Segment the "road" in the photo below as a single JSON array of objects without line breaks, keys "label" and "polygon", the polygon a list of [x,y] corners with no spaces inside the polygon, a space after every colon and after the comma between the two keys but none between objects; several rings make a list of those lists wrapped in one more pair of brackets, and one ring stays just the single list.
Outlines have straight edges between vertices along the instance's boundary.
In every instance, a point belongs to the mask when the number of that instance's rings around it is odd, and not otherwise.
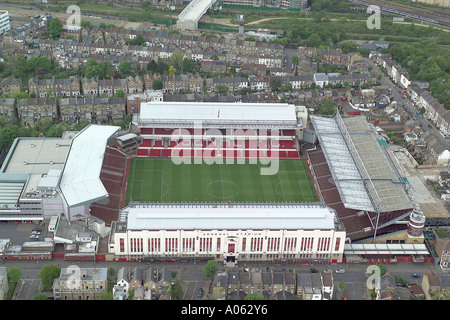
[{"label": "road", "polygon": [[[18,283],[13,298],[15,300],[28,300],[41,291],[40,282],[37,276],[38,273],[45,264],[53,265],[57,265],[62,268],[74,265],[84,268],[89,267],[101,267],[106,268],[113,267],[116,272],[122,267],[146,267],[158,268],[167,267],[169,270],[178,272],[176,278],[183,283],[184,300],[198,300],[197,294],[200,287],[204,289],[203,299],[206,297],[212,280],[205,277],[202,272],[205,263],[162,263],[156,262],[148,263],[126,262],[82,262],[76,263],[59,259],[55,259],[50,261],[6,261],[0,266],[10,268],[14,266],[19,267],[22,273],[22,280]],[[339,292],[339,282],[346,282],[346,287],[344,293],[348,300],[365,300],[368,296],[366,283],[367,279],[365,274],[369,265],[365,264],[350,264],[346,263],[335,265],[277,265],[258,263],[247,263],[246,267],[264,269],[268,267],[278,269],[295,269],[296,272],[304,272],[308,273],[311,267],[321,271],[329,269],[334,270],[342,268],[347,271],[343,274],[339,274],[333,273],[334,282],[338,299],[342,299],[342,295]],[[411,282],[421,283],[421,279],[415,279],[411,278],[411,273],[417,273],[422,275],[437,267],[429,263],[418,264],[410,262],[402,262],[400,263],[386,265],[389,273],[393,275],[399,276]]]},{"label": "road", "polygon": [[[411,116],[416,118],[419,122],[421,126],[424,131],[433,131],[434,135],[440,142],[444,144],[449,148],[450,144],[444,136],[442,136],[438,129],[429,121],[422,116],[417,116],[418,109],[415,106],[405,95],[401,93],[401,89],[396,85],[387,77],[384,74],[374,62],[367,58],[363,58],[373,67],[373,71],[378,74],[382,74],[381,83],[382,85],[392,89],[392,94],[395,100],[399,104],[404,106],[406,110]],[[402,95],[406,97],[402,99]]]}]

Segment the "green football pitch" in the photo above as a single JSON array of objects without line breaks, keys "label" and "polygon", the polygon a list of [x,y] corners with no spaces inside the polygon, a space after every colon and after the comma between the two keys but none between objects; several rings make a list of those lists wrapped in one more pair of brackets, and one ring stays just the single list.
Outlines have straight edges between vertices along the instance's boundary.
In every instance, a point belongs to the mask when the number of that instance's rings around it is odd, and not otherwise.
[{"label": "green football pitch", "polygon": [[316,202],[318,199],[306,161],[302,160],[279,160],[279,168],[277,173],[273,175],[260,175],[260,168],[269,165],[255,164],[209,164],[205,163],[199,164],[175,164],[169,159],[152,159],[132,158],[129,165],[126,198],[126,205],[132,198],[132,202],[227,202]]}]

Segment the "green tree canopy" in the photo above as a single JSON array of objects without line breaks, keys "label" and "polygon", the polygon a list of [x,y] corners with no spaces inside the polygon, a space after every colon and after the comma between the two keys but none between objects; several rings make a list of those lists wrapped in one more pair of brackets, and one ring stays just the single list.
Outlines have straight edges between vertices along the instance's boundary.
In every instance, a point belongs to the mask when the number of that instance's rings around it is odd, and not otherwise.
[{"label": "green tree canopy", "polygon": [[216,89],[219,94],[224,94],[228,92],[228,87],[226,85],[220,84],[216,86]]},{"label": "green tree canopy", "polygon": [[176,69],[180,69],[182,67],[184,56],[185,55],[178,50],[174,50],[170,56],[170,60],[172,64]]},{"label": "green tree canopy", "polygon": [[71,125],[67,123],[63,122],[59,122],[61,123],[58,123],[49,128],[49,130],[45,133],[44,133],[46,137],[61,137],[64,131],[70,131],[71,129]]},{"label": "green tree canopy", "polygon": [[118,67],[118,70],[122,76],[126,76],[134,74],[133,73],[133,65],[131,62],[127,61],[124,61],[120,63]]},{"label": "green tree canopy", "polygon": [[332,115],[336,113],[337,109],[336,103],[334,100],[330,99],[325,99],[320,105],[317,113],[320,115]]},{"label": "green tree canopy", "polygon": [[280,77],[276,76],[274,76],[270,78],[269,83],[270,87],[273,92],[279,91],[281,86],[281,81]]},{"label": "green tree canopy", "polygon": [[17,267],[12,267],[8,270],[7,274],[9,281],[14,282],[16,282],[21,279],[22,275],[20,269]]},{"label": "green tree canopy", "polygon": [[9,148],[12,144],[14,140],[18,137],[18,135],[16,131],[12,126],[8,125],[0,129],[0,149],[4,148],[5,147]]},{"label": "green tree canopy", "polygon": [[46,25],[48,35],[54,39],[57,38],[61,35],[63,28],[62,24],[60,20],[55,18],[51,18],[47,20]]},{"label": "green tree canopy", "polygon": [[113,297],[113,293],[109,291],[102,293],[96,297],[96,300],[114,300]]},{"label": "green tree canopy", "polygon": [[42,293],[39,293],[35,295],[32,299],[33,300],[45,300],[49,299],[46,297],[48,296]]},{"label": "green tree canopy", "polygon": [[51,291],[54,279],[58,278],[60,275],[61,270],[58,266],[54,265],[44,265],[38,274],[38,278],[40,278],[45,291]]},{"label": "green tree canopy", "polygon": [[244,300],[266,300],[266,299],[263,295],[256,293],[250,293],[245,296]]},{"label": "green tree canopy", "polygon": [[83,72],[85,77],[90,79],[94,77],[95,78],[102,79],[111,78],[114,72],[112,66],[107,63],[106,61],[99,63],[95,60],[91,58],[89,58],[86,63]]},{"label": "green tree canopy", "polygon": [[215,275],[219,268],[217,261],[213,260],[211,260],[207,262],[203,269],[203,274],[208,278],[212,277]]},{"label": "green tree canopy", "polygon": [[114,97],[118,97],[123,98],[125,95],[124,91],[121,89],[119,89],[115,92]]},{"label": "green tree canopy", "polygon": [[153,90],[159,90],[163,89],[163,84],[162,80],[158,79],[154,79],[156,80],[153,80],[152,85]]},{"label": "green tree canopy", "polygon": [[175,300],[181,300],[183,297],[183,291],[181,282],[178,280],[177,280],[172,284],[170,284],[168,291],[171,296],[172,299]]}]

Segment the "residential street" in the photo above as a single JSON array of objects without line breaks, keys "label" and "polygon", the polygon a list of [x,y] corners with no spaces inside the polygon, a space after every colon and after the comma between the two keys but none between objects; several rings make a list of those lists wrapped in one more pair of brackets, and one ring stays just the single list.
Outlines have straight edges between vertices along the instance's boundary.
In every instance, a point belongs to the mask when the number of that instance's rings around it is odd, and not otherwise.
[{"label": "residential street", "polygon": [[[270,268],[292,270],[299,272],[309,273],[310,268],[314,268],[319,271],[332,270],[343,268],[346,272],[342,274],[333,273],[334,286],[337,299],[342,299],[339,289],[339,282],[346,282],[346,287],[344,293],[348,300],[363,300],[367,299],[367,289],[366,285],[367,277],[365,273],[369,265],[365,264],[349,264],[347,263],[335,265],[279,265],[255,263],[246,263],[246,267],[263,269]],[[166,267],[172,271],[177,271],[176,278],[182,281],[184,293],[184,300],[198,300],[197,293],[201,286],[204,290],[203,298],[207,297],[207,293],[212,279],[207,279],[202,272],[205,263],[158,263],[154,262],[150,263],[122,262],[80,262],[74,264],[81,267],[102,267],[106,268],[113,267],[117,273],[120,268],[125,266],[132,267],[136,266],[146,268],[146,267],[159,268]],[[54,264],[60,267],[67,267],[75,263],[56,259],[54,260],[45,262],[27,261],[5,261],[1,266],[9,268],[15,266],[20,268],[23,281],[18,284],[12,300],[31,300],[33,296],[40,292],[39,280],[37,275],[44,264]],[[403,262],[399,263],[386,265],[388,272],[392,275],[400,276],[410,282],[414,282],[420,285],[422,279],[413,279],[410,274],[415,273],[423,274],[436,269],[438,271],[435,266],[428,263],[421,264],[410,262]],[[245,267],[242,263],[239,268]]]}]

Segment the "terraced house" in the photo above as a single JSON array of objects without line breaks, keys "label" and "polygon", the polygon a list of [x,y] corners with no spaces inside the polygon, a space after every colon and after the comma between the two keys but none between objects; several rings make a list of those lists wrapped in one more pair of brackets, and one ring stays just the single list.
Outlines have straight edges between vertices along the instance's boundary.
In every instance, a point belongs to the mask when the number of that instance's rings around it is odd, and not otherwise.
[{"label": "terraced house", "polygon": [[74,276],[74,270],[70,268],[62,268],[61,270],[60,277],[55,279],[53,283],[53,294],[55,299],[66,300],[95,300],[96,297],[107,291],[107,268],[80,268],[76,276]]},{"label": "terraced house", "polygon": [[26,125],[32,125],[37,122],[42,121],[46,119],[53,121],[57,118],[57,98],[50,98],[33,98],[17,99],[17,106],[18,118]]},{"label": "terraced house", "polygon": [[23,91],[22,83],[21,79],[15,78],[6,78],[2,80],[0,85],[2,94],[9,94],[9,95]]},{"label": "terraced house", "polygon": [[86,120],[92,123],[106,123],[110,120],[117,122],[123,120],[125,113],[125,98],[109,97],[84,97],[82,98],[75,98],[61,99],[59,105],[61,120],[71,122],[82,121]]},{"label": "terraced house", "polygon": [[15,117],[15,99],[11,98],[0,98],[0,117],[5,117],[9,119],[9,120],[13,120]]}]

